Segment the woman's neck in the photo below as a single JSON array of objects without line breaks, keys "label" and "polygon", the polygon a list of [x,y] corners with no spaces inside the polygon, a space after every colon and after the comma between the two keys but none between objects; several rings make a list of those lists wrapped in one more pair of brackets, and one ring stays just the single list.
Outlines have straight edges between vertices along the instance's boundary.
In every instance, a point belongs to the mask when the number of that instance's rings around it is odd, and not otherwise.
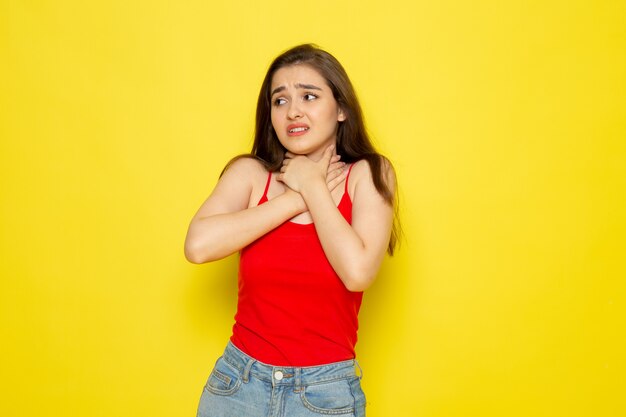
[{"label": "woman's neck", "polygon": [[[327,143],[316,150],[315,151],[305,155],[306,156],[313,161],[318,162],[322,157],[324,153],[328,146],[333,145],[336,147],[336,139],[332,139],[334,140],[327,142]],[[336,153],[336,149],[335,151],[332,153]]]}]

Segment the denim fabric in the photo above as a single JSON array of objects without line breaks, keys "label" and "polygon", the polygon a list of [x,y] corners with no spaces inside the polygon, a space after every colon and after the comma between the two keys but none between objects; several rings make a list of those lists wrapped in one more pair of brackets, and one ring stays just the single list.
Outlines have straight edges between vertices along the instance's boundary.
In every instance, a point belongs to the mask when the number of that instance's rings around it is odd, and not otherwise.
[{"label": "denim fabric", "polygon": [[207,381],[200,399],[197,417],[301,417],[338,416],[365,417],[365,397],[360,385],[360,376],[355,375],[356,360],[351,360],[311,367],[283,367],[264,364],[255,360],[238,349],[229,342],[223,355],[217,361]]}]

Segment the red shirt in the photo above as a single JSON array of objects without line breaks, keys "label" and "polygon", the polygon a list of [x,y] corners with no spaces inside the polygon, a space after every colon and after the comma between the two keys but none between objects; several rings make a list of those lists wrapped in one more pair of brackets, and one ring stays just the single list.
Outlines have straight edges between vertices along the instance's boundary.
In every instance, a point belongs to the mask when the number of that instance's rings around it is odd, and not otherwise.
[{"label": "red shirt", "polygon": [[[313,224],[299,224],[287,221],[243,249],[240,254],[238,307],[231,342],[248,355],[264,363],[279,366],[313,366],[351,359],[355,357],[354,347],[357,341],[358,315],[363,293],[348,291],[326,258]],[[348,177],[344,193],[338,207],[340,213],[351,224],[352,203],[348,194]],[[265,191],[258,204],[262,204],[267,201],[267,192],[271,179],[270,172]]]}]

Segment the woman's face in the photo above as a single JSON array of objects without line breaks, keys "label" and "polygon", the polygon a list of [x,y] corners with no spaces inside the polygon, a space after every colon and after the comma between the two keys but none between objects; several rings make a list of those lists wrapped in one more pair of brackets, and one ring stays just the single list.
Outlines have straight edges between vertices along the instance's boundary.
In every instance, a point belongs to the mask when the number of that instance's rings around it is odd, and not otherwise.
[{"label": "woman's face", "polygon": [[345,120],[345,114],[339,107],[325,79],[314,69],[307,65],[301,64],[281,68],[274,73],[271,84],[271,122],[281,144],[289,151],[295,154],[307,155],[317,161],[327,146],[336,142],[336,137],[338,122]]}]

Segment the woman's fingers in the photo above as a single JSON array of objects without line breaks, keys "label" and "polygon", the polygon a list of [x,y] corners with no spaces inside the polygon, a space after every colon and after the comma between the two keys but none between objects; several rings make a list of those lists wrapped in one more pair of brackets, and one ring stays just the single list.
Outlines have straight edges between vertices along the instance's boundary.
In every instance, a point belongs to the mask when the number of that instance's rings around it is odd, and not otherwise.
[{"label": "woman's fingers", "polygon": [[[330,165],[326,176],[327,184],[333,183],[333,189],[338,184],[334,184],[335,180],[339,182],[343,181],[344,175],[346,172],[345,163],[341,162],[337,162]],[[332,189],[329,185],[329,189],[333,190]]]},{"label": "woman's fingers", "polygon": [[345,163],[341,162],[334,162],[330,164],[327,171],[329,173],[335,170],[342,169],[345,167]]},{"label": "woman's fingers", "polygon": [[339,176],[343,173],[344,169],[344,167],[338,167],[338,168],[331,170],[328,171],[326,176],[327,180],[328,181],[329,181]]},{"label": "woman's fingers", "polygon": [[329,145],[324,151],[324,153],[321,161],[325,161],[326,165],[330,164],[333,154],[335,147],[334,145]]},{"label": "woman's fingers", "polygon": [[[280,168],[280,175],[277,179],[296,191],[299,192],[302,187],[320,176],[324,179],[326,183],[340,177],[346,164],[340,161],[340,156],[333,153],[335,147],[331,145],[325,149],[322,159],[316,162],[302,155],[295,155],[290,152],[286,152]],[[337,185],[333,183],[333,189]]]},{"label": "woman's fingers", "polygon": [[333,190],[343,182],[346,176],[347,170],[343,169],[344,170],[336,171],[337,175],[333,178],[328,181],[329,177],[327,175],[327,184],[328,190],[332,192]]}]

